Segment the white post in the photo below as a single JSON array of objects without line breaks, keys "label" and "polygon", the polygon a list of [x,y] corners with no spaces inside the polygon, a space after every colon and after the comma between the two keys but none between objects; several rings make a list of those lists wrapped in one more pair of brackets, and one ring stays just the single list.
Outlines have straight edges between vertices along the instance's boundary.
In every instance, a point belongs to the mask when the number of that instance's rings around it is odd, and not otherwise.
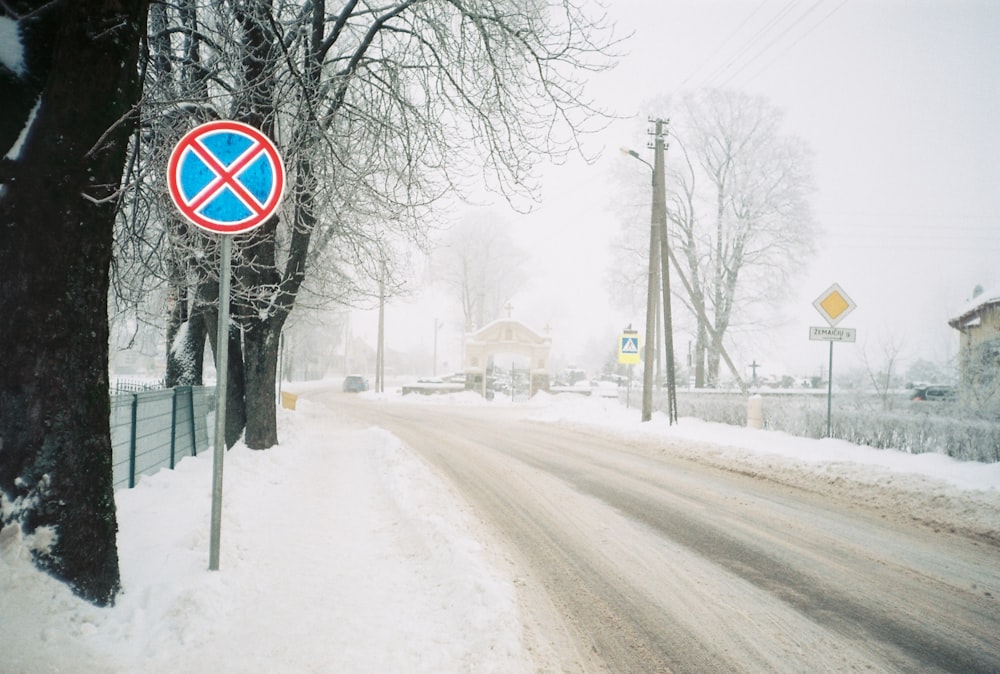
[{"label": "white post", "polygon": [[756,429],[761,429],[763,425],[762,396],[758,394],[749,396],[748,402],[747,426]]}]

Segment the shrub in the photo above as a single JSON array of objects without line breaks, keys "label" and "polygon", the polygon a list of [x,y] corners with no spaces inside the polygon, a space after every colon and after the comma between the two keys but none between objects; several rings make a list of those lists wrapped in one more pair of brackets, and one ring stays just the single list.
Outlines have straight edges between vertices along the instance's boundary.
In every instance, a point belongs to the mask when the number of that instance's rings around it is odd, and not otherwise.
[{"label": "shrub", "polygon": [[[900,393],[899,410],[884,411],[876,397],[862,394],[835,394],[832,403],[830,436],[856,444],[882,449],[893,448],[914,454],[927,453],[941,453],[965,461],[1000,462],[1000,422],[975,417],[961,405],[941,403],[911,403]],[[763,394],[764,428],[804,437],[819,438],[827,436],[827,396],[808,393],[789,393],[785,394]],[[746,425],[747,398],[738,392],[722,391],[695,391],[679,389],[677,402],[678,414],[731,425]],[[662,395],[656,398],[657,409],[666,409],[666,398]]]}]

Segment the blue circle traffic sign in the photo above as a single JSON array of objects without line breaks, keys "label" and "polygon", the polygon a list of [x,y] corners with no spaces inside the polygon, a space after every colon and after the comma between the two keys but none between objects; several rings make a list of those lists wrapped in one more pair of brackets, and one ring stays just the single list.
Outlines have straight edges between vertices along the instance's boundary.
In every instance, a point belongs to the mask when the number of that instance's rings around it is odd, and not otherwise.
[{"label": "blue circle traffic sign", "polygon": [[184,217],[197,226],[214,233],[231,234],[246,232],[260,225],[275,213],[280,203],[285,183],[284,166],[275,145],[260,131],[248,125],[233,121],[213,121],[201,125],[188,132],[173,149],[168,164],[168,185],[171,198]]}]

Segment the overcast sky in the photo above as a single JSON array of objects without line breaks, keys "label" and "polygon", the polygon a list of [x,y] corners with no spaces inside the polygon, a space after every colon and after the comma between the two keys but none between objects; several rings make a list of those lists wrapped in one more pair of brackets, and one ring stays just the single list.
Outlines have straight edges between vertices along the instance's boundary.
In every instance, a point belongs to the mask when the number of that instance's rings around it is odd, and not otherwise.
[{"label": "overcast sky", "polygon": [[[606,287],[616,276],[608,251],[621,227],[609,190],[624,158],[617,149],[624,144],[642,150],[650,99],[698,87],[726,87],[765,97],[785,112],[785,130],[804,139],[815,153],[816,194],[812,204],[823,235],[789,302],[774,311],[789,320],[784,329],[770,330],[732,348],[738,364],[755,359],[768,370],[815,375],[827,362],[827,343],[808,341],[808,327],[825,325],[811,301],[836,281],[859,307],[840,325],[858,329],[858,344],[836,345],[834,368],[851,365],[865,348],[878,361],[884,343],[895,342],[906,359],[944,360],[956,351],[957,335],[946,323],[964,304],[975,285],[1000,286],[1000,10],[996,0],[819,0],[811,3],[782,0],[709,1],[607,0],[608,11],[622,34],[634,33],[616,70],[593,79],[591,93],[605,106],[626,117],[590,141],[593,149],[604,149],[600,160],[589,166],[579,161],[546,169],[542,205],[531,216],[508,215],[512,234],[529,250],[538,273],[532,286],[512,299],[514,315],[537,329],[550,326],[554,350],[576,360],[588,342],[607,339],[613,348],[618,329],[630,321],[640,326],[643,312],[611,304]],[[425,314],[448,312],[441,297],[389,307],[387,336],[390,346],[405,348],[423,333],[431,340],[434,320]],[[441,344],[457,338],[459,327],[445,318]],[[675,335],[678,355],[686,351],[689,334]],[[648,172],[639,169],[635,179],[648,184]]]}]

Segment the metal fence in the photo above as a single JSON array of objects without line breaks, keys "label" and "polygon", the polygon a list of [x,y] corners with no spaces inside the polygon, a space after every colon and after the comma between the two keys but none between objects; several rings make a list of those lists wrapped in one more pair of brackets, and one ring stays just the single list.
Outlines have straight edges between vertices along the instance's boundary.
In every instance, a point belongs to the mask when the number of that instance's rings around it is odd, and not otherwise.
[{"label": "metal fence", "polygon": [[127,379],[117,378],[112,382],[111,391],[112,395],[122,394],[163,389],[165,388],[165,383],[163,379],[155,380],[151,381],[146,379]]},{"label": "metal fence", "polygon": [[111,396],[111,434],[113,449],[113,476],[115,489],[134,487],[139,476],[151,474],[163,468],[173,468],[181,458],[209,450],[212,444],[211,432],[213,427],[211,420],[214,415],[214,388],[184,386],[179,387]]}]

